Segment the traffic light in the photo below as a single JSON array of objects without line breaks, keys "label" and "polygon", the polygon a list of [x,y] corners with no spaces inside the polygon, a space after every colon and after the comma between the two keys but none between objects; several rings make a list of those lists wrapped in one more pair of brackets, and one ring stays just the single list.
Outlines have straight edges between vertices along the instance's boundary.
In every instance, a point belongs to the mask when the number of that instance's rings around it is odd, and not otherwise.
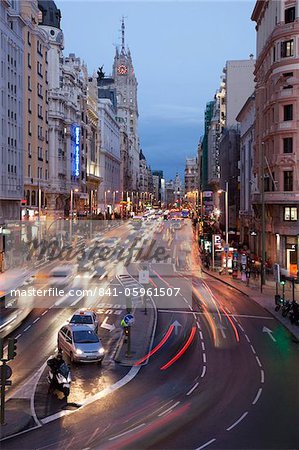
[{"label": "traffic light", "polygon": [[124,327],[124,332],[125,336],[128,336],[129,334],[129,327],[127,326]]},{"label": "traffic light", "polygon": [[17,347],[17,339],[15,338],[9,338],[8,341],[8,360],[12,360],[18,354],[16,353]]}]

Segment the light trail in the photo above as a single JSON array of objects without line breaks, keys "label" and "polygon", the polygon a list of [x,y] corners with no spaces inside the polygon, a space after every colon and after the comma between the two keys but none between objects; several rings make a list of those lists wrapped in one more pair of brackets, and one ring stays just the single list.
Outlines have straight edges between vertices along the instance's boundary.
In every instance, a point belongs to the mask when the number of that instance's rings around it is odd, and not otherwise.
[{"label": "light trail", "polygon": [[167,363],[160,368],[160,370],[164,370],[171,366],[175,362],[183,355],[191,344],[194,338],[196,332],[196,328],[194,325],[191,330],[191,332],[188,339],[184,345],[178,353]]}]

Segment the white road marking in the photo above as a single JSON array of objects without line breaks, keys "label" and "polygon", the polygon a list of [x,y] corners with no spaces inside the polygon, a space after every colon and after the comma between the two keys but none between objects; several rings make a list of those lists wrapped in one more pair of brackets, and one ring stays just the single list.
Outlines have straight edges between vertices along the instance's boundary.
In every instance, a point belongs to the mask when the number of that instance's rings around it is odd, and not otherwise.
[{"label": "white road marking", "polygon": [[205,375],[206,371],[206,367],[204,364],[201,376],[202,379]]},{"label": "white road marking", "polygon": [[264,378],[265,380],[264,375],[264,370],[261,369],[261,383],[264,383]]},{"label": "white road marking", "polygon": [[48,311],[49,310],[45,310],[41,315],[44,316]]},{"label": "white road marking", "polygon": [[203,341],[203,335],[201,331],[200,331],[199,335],[200,333],[200,337]]},{"label": "white road marking", "polygon": [[197,322],[196,321],[197,328],[200,329],[200,324]]},{"label": "white road marking", "polygon": [[102,390],[96,394],[87,398],[79,408],[75,410],[64,410],[50,416],[41,419],[42,425],[53,421],[61,417],[71,414],[100,399],[105,397],[116,390],[122,387],[132,380],[138,373],[141,367],[142,366],[135,366],[130,369],[127,375],[125,375],[122,379]]},{"label": "white road marking", "polygon": [[198,387],[199,383],[197,382],[187,393],[186,395],[188,396]]},{"label": "white road marking", "polygon": [[81,295],[77,298],[77,299],[72,302],[70,306],[73,306],[77,304],[84,296],[83,294]]},{"label": "white road marking", "polygon": [[227,431],[230,431],[231,430],[237,425],[247,416],[248,412],[247,410],[240,418],[229,427],[228,426]]},{"label": "white road marking", "polygon": [[250,344],[250,340],[247,334],[245,334],[246,341],[247,340]]},{"label": "white road marking", "polygon": [[203,353],[203,362],[206,363],[206,355],[207,354]]},{"label": "white road marking", "polygon": [[260,368],[261,367],[262,367],[261,361],[259,360],[258,356],[256,356],[256,360]]},{"label": "white road marking", "polygon": [[239,322],[238,325],[239,327],[244,333],[245,331],[241,324]]},{"label": "white road marking", "polygon": [[19,339],[22,335],[21,333],[19,334],[15,337],[15,339]]},{"label": "white road marking", "polygon": [[216,439],[214,438],[212,439],[196,449],[197,450],[201,450],[205,448],[212,443],[216,441]]},{"label": "white road marking", "polygon": [[[194,313],[198,315],[206,315],[206,313],[202,312],[194,311],[191,307],[191,311],[183,311],[168,309],[158,309],[159,314],[160,313],[168,313],[187,314],[192,314]],[[234,314],[234,315],[230,313],[229,316],[235,318],[248,318],[257,319],[270,320],[274,320],[274,317],[262,316],[249,315],[241,314]],[[220,316],[226,317],[226,314],[220,312]],[[188,306],[190,307],[189,303]]]},{"label": "white road marking", "polygon": [[202,350],[205,351],[205,345],[203,341],[202,340],[201,346],[202,344]]},{"label": "white road marking", "polygon": [[262,392],[262,388],[259,388],[258,392],[257,393],[255,398],[252,403],[254,405],[256,404]]},{"label": "white road marking", "polygon": [[182,402],[179,401],[175,403],[170,407],[164,411],[159,414],[158,413],[158,417],[160,417],[169,412],[172,411],[173,407],[174,408]]},{"label": "white road marking", "polygon": [[40,318],[39,316],[38,318],[37,318],[33,321],[33,325],[34,324],[41,319]]},{"label": "white road marking", "polygon": [[256,352],[253,346],[251,345],[250,344],[252,352],[256,355]]},{"label": "white road marking", "polygon": [[145,424],[144,422],[143,424],[141,424],[124,432],[112,437],[113,438],[109,438],[110,441],[118,438],[123,436],[140,428],[146,425]]},{"label": "white road marking", "polygon": [[28,331],[31,327],[31,325],[27,326],[23,331],[24,332]]}]

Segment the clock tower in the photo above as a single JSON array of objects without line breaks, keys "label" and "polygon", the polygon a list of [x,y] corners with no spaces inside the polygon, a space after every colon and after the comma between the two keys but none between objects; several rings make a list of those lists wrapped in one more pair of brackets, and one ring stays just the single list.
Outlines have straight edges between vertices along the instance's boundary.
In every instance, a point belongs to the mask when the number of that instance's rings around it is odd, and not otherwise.
[{"label": "clock tower", "polygon": [[129,146],[127,172],[127,182],[124,182],[124,189],[131,191],[136,191],[138,187],[139,167],[139,155],[140,151],[139,147],[138,126],[137,81],[134,71],[130,50],[125,48],[125,27],[124,18],[122,18],[121,33],[121,48],[116,48],[116,52],[113,67],[113,76],[115,83],[117,102],[117,116],[121,124],[121,128],[128,138]]}]

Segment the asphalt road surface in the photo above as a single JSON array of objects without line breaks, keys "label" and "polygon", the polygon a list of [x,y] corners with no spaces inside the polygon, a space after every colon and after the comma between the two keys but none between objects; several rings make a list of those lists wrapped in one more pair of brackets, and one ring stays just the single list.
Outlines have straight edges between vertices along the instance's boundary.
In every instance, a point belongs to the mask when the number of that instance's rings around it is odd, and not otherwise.
[{"label": "asphalt road surface", "polygon": [[[156,233],[157,241],[164,241],[169,248],[169,259],[165,262],[150,261],[149,266],[151,286],[157,288],[180,288],[179,294],[168,300],[157,298],[158,318],[153,349],[157,348],[147,365],[125,368],[114,363],[113,354],[118,338],[119,309],[123,313],[125,304],[119,300],[119,307],[110,312],[108,297],[97,298],[99,323],[116,324],[112,334],[107,328],[99,329],[107,352],[102,370],[92,365],[74,368],[75,380],[72,387],[72,402],[84,404],[84,398],[122,380],[127,380],[122,387],[70,414],[44,424],[30,431],[1,442],[3,449],[201,449],[299,449],[299,345],[294,343],[289,332],[267,312],[247,297],[202,273],[184,242],[193,235],[189,224],[170,232],[171,223],[167,223]],[[36,309],[13,335],[20,334],[18,355],[13,363],[14,377],[10,395],[25,391],[32,376],[55,350],[58,330],[70,316],[70,305],[66,303],[59,308]],[[53,415],[66,407],[58,399],[48,399],[43,374],[35,391],[34,405],[38,420]],[[133,231],[126,226],[113,233],[125,239]],[[181,266],[178,250],[185,252],[186,267]],[[117,271],[105,283],[118,284]],[[128,266],[128,272],[134,276],[139,264]],[[82,298],[75,307],[87,306],[89,300]]]}]

